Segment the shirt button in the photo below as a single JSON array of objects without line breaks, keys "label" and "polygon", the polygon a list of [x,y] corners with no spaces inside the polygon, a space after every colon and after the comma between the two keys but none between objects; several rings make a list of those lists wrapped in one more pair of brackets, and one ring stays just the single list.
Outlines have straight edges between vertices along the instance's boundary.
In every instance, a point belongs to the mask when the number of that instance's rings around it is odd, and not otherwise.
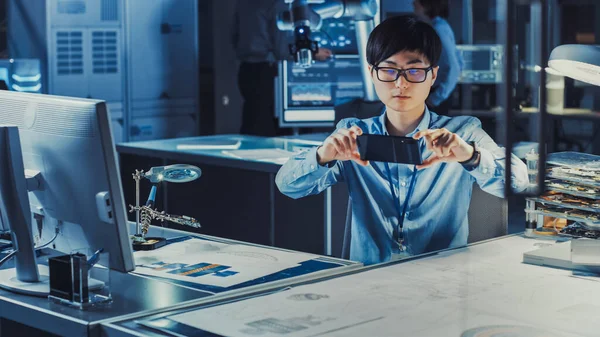
[{"label": "shirt button", "polygon": [[406,185],[406,182],[404,181],[402,181],[400,185],[403,187],[407,186]]},{"label": "shirt button", "polygon": [[313,164],[310,165],[311,170],[314,170],[315,169],[315,165]]},{"label": "shirt button", "polygon": [[298,176],[294,173],[293,176],[295,178]]},{"label": "shirt button", "polygon": [[488,172],[488,169],[487,168],[483,168],[482,172],[485,174],[489,173]]}]

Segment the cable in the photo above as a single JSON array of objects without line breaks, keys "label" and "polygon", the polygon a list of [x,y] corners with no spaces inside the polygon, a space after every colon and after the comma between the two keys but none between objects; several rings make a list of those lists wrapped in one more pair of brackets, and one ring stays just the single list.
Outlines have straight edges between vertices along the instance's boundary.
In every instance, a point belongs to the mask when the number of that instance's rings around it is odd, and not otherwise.
[{"label": "cable", "polygon": [[7,261],[15,255],[18,252],[14,250],[12,251],[5,257],[0,260],[0,266],[1,266]]},{"label": "cable", "polygon": [[40,250],[48,246],[55,241],[59,234],[60,233],[58,225],[55,229],[55,234],[53,238],[48,242],[44,244],[34,248],[35,251]]},{"label": "cable", "polygon": [[[53,238],[51,240],[44,244],[34,248],[34,252],[42,249],[48,246],[55,241],[58,236],[60,232],[58,225],[55,230],[55,234]],[[13,250],[8,253],[8,255],[1,260],[0,261],[0,267],[3,264],[15,255],[19,251],[15,250]]]}]

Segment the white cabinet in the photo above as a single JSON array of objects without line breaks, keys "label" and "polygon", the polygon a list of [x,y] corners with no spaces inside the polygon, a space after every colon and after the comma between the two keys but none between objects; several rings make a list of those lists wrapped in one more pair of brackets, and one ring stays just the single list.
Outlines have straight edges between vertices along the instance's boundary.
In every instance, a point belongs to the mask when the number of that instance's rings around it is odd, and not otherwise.
[{"label": "white cabinet", "polygon": [[185,135],[199,134],[198,81],[198,18],[197,0],[9,0],[8,10],[10,55],[16,58],[37,58],[42,61],[43,79],[47,82],[45,93],[68,96],[107,100],[112,117],[114,138],[126,141],[139,137],[140,124],[133,125],[133,119],[144,120],[155,118],[165,125],[152,128],[152,132],[143,133],[148,140],[178,136],[179,132],[173,131],[182,127],[181,120],[186,120]]},{"label": "white cabinet", "polygon": [[198,59],[197,40],[197,10],[195,1],[168,0],[156,1],[162,5],[148,6],[148,0],[129,0],[127,4],[128,18],[130,22],[128,26],[128,49],[132,61],[130,69],[131,83],[131,100],[155,100],[163,98],[172,99],[196,97],[198,91],[197,78]]}]

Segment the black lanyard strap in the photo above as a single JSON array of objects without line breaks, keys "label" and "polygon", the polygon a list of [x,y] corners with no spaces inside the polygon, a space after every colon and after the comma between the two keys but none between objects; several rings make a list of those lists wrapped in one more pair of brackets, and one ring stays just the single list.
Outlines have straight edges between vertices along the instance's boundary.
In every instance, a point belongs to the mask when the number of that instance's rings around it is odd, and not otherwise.
[{"label": "black lanyard strap", "polygon": [[395,206],[397,210],[398,216],[398,226],[394,230],[394,240],[400,244],[402,244],[404,240],[403,225],[409,201],[413,193],[415,186],[417,171],[416,165],[414,166],[412,175],[411,180],[406,198],[401,209],[400,204],[399,196],[396,194],[392,180],[391,171],[388,163],[386,162],[383,164],[385,165],[390,185],[390,191],[392,195]]}]

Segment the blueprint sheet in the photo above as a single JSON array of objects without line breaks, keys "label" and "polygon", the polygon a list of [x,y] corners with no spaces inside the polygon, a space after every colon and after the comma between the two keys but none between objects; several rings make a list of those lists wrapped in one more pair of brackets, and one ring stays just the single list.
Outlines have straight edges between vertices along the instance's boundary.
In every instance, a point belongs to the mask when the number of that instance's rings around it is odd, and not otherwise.
[{"label": "blueprint sheet", "polygon": [[393,336],[432,337],[439,336],[474,337],[481,336],[548,337],[600,336],[597,318],[600,314],[600,289],[598,283],[574,277],[570,271],[530,265],[521,263],[524,252],[538,248],[539,241],[517,237],[508,237],[482,244],[350,275],[246,300],[167,316],[169,320],[199,329],[227,336]]},{"label": "blueprint sheet", "polygon": [[317,255],[297,252],[288,252],[279,250],[239,244],[226,244],[212,241],[197,239],[192,239],[174,243],[152,251],[138,251],[134,253],[136,266],[135,273],[150,276],[155,276],[206,285],[228,287],[263,277],[290,268],[297,267],[299,263],[318,257]]}]

